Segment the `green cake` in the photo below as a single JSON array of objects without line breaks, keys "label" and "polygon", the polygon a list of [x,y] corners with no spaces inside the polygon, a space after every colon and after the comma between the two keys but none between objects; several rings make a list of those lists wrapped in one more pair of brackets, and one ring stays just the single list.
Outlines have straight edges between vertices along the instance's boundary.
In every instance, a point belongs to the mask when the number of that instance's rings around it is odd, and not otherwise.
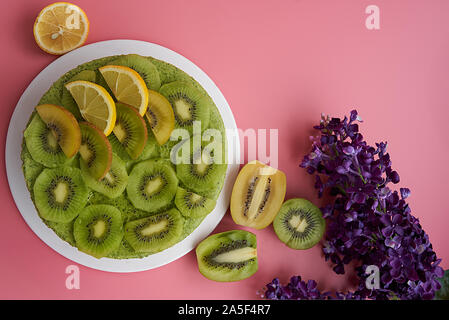
[{"label": "green cake", "polygon": [[[187,127],[190,139],[170,140],[160,146],[152,131],[152,124],[144,117],[148,131],[145,146],[137,158],[133,159],[112,132],[107,138],[112,149],[112,164],[107,174],[119,182],[120,186],[108,190],[104,178],[101,183],[90,175],[79,153],[68,160],[57,145],[50,161],[41,161],[35,149],[48,129],[36,111],[32,113],[24,134],[21,157],[23,162],[23,171],[30,196],[42,221],[63,240],[82,251],[93,256],[117,259],[142,258],[173,246],[194,231],[213,208],[223,186],[226,173],[226,139],[224,125],[219,112],[213,101],[204,89],[189,75],[170,64],[153,58],[134,55],[105,57],[85,63],[71,70],[58,79],[41,98],[37,105],[49,104],[64,107],[79,121],[84,121],[74,100],[64,85],[75,80],[91,81],[105,88],[114,97],[98,68],[108,65],[122,65],[138,72],[148,88],[166,96],[171,105],[175,105],[174,99],[190,99],[191,91],[201,96],[200,108],[197,112],[203,121],[201,126],[202,138],[211,128],[220,133],[221,141],[215,135],[212,140],[204,137],[199,150],[206,149],[208,143],[219,143],[223,149],[222,164],[209,163],[204,177],[190,176],[195,164],[174,163],[174,156],[185,143],[189,144],[187,148],[195,155],[192,129]],[[157,196],[142,200],[143,181],[157,181],[157,175],[162,175],[162,186],[157,186]],[[55,201],[61,193],[64,197],[63,204],[56,209]],[[60,184],[70,189],[62,192],[58,189]],[[175,128],[182,127],[177,117]],[[174,88],[183,94],[171,94]],[[150,188],[146,182],[145,188]]]}]

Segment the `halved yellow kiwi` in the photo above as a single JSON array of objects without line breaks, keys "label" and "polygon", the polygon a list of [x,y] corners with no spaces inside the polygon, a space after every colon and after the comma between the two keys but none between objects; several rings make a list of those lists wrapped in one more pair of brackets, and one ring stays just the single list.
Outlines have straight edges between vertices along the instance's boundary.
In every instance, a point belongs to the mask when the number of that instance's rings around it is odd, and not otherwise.
[{"label": "halved yellow kiwi", "polygon": [[71,112],[60,106],[49,104],[44,104],[36,107],[36,110],[42,120],[43,120],[54,136],[57,142],[63,151],[65,155],[69,158],[73,157],[79,150],[81,143],[81,133],[79,125],[76,119]]},{"label": "halved yellow kiwi", "polygon": [[162,145],[166,143],[170,137],[175,125],[175,119],[173,109],[170,103],[164,96],[157,92],[149,89],[149,99],[148,108],[146,114],[148,120],[152,130],[159,145]]},{"label": "halved yellow kiwi", "polygon": [[271,224],[283,203],[286,191],[286,177],[283,172],[255,160],[245,165],[239,173],[233,188],[230,204],[230,209],[233,220],[237,224],[258,229],[262,229]]}]

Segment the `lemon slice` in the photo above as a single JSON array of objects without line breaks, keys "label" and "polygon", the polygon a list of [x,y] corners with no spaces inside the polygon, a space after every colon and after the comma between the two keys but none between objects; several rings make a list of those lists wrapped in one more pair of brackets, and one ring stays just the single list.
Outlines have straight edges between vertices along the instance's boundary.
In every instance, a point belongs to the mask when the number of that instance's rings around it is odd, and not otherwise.
[{"label": "lemon slice", "polygon": [[89,30],[89,22],[85,13],[81,8],[73,4],[65,2],[56,2],[45,7],[39,14],[35,21],[33,30],[36,43],[43,50],[51,54],[60,55],[72,50],[82,45],[86,40]]},{"label": "lemon slice", "polygon": [[116,111],[115,102],[105,88],[89,81],[78,80],[66,84],[65,86],[71,94],[76,102],[84,119],[93,124],[98,128],[103,131],[107,137],[112,131],[115,125],[116,119]]},{"label": "lemon slice", "polygon": [[148,90],[144,81],[140,75],[134,70],[124,66],[109,65],[98,68],[117,100],[121,102],[137,108],[141,116],[144,116],[147,110],[148,104]]}]

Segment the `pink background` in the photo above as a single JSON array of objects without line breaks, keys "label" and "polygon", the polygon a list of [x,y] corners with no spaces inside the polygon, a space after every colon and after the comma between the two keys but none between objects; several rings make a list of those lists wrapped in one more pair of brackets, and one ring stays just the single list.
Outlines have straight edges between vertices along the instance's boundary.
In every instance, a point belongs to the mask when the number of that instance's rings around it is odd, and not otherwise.
[{"label": "pink background", "polygon": [[[352,0],[326,1],[309,0],[249,1],[194,0],[190,1],[98,1],[76,0],[89,17],[91,27],[87,43],[113,39],[136,39],[157,43],[180,53],[195,63],[211,77],[224,94],[232,109],[239,129],[279,128],[279,166],[287,175],[287,197],[306,197],[318,204],[312,178],[297,166],[310,147],[308,139],[322,112],[340,117],[356,107],[364,120],[361,129],[369,142],[388,141],[394,168],[399,171],[402,186],[412,189],[410,203],[413,213],[418,216],[445,268],[449,268],[447,185],[449,176],[448,119],[449,78],[449,1]],[[67,290],[65,286],[65,268],[73,263],[46,246],[28,227],[17,210],[9,191],[4,166],[4,147],[9,119],[21,94],[38,72],[57,58],[41,51],[34,42],[32,32],[33,22],[39,10],[52,1],[0,1],[1,67],[0,87],[3,109],[0,125],[2,138],[0,147],[1,177],[0,193],[1,213],[0,252],[0,298],[105,299],[133,298],[158,299],[256,299],[256,292],[276,276],[286,282],[291,275],[299,274],[305,279],[316,279],[321,289],[345,289],[348,284],[348,276],[336,276],[321,255],[319,246],[306,251],[290,250],[279,242],[271,227],[257,231],[260,261],[259,271],[252,278],[236,283],[215,283],[204,278],[198,273],[194,251],[170,264],[153,270],[131,274],[116,274],[98,271],[81,266],[81,290]],[[381,30],[369,31],[365,26],[365,9],[370,3],[380,7]],[[239,229],[227,214],[214,232]]]}]

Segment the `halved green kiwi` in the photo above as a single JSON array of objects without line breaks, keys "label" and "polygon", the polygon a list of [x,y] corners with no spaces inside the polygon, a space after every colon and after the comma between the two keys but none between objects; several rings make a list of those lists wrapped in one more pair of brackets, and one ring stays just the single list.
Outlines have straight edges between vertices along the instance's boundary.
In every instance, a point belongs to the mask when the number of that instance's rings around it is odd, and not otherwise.
[{"label": "halved green kiwi", "polygon": [[116,154],[113,154],[111,166],[109,170],[101,180],[94,179],[90,173],[87,164],[83,161],[80,162],[80,166],[82,177],[88,187],[110,198],[115,198],[121,195],[125,189],[128,181],[128,176],[125,164]]},{"label": "halved green kiwi", "polygon": [[149,60],[142,56],[135,54],[130,54],[121,56],[115,60],[112,61],[108,64],[112,65],[116,65],[125,66],[131,68],[137,72],[143,79],[148,89],[159,90],[161,83],[159,74],[158,70]]},{"label": "halved green kiwi", "polygon": [[75,218],[86,204],[88,199],[89,191],[82,179],[80,169],[69,167],[60,167],[53,169],[44,169],[37,178],[33,187],[35,204],[40,214],[43,219],[55,222],[70,222]]},{"label": "halved green kiwi", "polygon": [[210,101],[197,89],[188,83],[180,81],[176,81],[163,85],[160,89],[160,93],[165,96],[172,106],[175,118],[175,124],[177,128],[182,128],[188,130],[191,134],[193,131],[193,127],[195,120],[201,124],[201,131],[202,131],[208,128],[210,119]]},{"label": "halved green kiwi", "polygon": [[60,146],[56,137],[42,120],[36,112],[24,133],[25,143],[33,159],[37,162],[47,167],[57,167],[66,164],[69,160],[64,153]]},{"label": "halved green kiwi", "polygon": [[125,224],[125,239],[134,250],[138,252],[146,252],[155,253],[166,249],[178,242],[182,233],[184,221],[178,210],[174,209],[171,209],[167,211],[141,219],[129,222]]},{"label": "halved green kiwi", "polygon": [[[79,122],[83,120],[79,108],[69,91],[62,85],[62,93],[61,102],[62,106],[71,112]],[[79,80],[89,81],[92,82],[96,82],[96,75],[95,71],[89,70],[83,70],[71,78],[65,83],[67,83]]]},{"label": "halved green kiwi", "polygon": [[193,192],[180,187],[179,186],[175,198],[175,204],[183,216],[188,217],[193,219],[203,217],[207,215],[215,208],[216,202],[215,200],[209,199]]},{"label": "halved green kiwi", "polygon": [[121,242],[123,237],[123,225],[121,213],[118,209],[110,205],[91,205],[84,208],[74,222],[73,233],[77,248],[81,251],[98,258],[106,256],[110,253],[117,249]]},{"label": "halved green kiwi", "polygon": [[285,201],[273,222],[273,226],[278,238],[290,248],[302,250],[311,248],[319,242],[323,236],[325,229],[325,221],[319,208],[306,199],[295,198]]},{"label": "halved green kiwi", "polygon": [[109,141],[102,131],[93,125],[87,122],[82,122],[79,124],[81,131],[81,146],[79,150],[81,160],[85,165],[91,176],[98,181],[104,178],[111,166],[112,158],[112,149]]},{"label": "halved green kiwi", "polygon": [[196,254],[200,273],[210,280],[224,282],[237,281],[248,278],[258,270],[257,247],[256,236],[252,233],[241,230],[233,230],[231,231],[215,234],[202,241],[196,248]]},{"label": "halved green kiwi", "polygon": [[113,130],[114,135],[132,159],[137,159],[142,153],[146,145],[148,137],[148,133],[145,121],[135,108],[122,103],[116,103],[116,108],[117,114],[116,123]]},{"label": "halved green kiwi", "polygon": [[154,212],[170,204],[177,191],[178,184],[178,180],[174,171],[168,161],[160,160],[147,160],[139,163],[134,166],[129,176],[127,191],[128,198],[136,208],[149,212]]}]

